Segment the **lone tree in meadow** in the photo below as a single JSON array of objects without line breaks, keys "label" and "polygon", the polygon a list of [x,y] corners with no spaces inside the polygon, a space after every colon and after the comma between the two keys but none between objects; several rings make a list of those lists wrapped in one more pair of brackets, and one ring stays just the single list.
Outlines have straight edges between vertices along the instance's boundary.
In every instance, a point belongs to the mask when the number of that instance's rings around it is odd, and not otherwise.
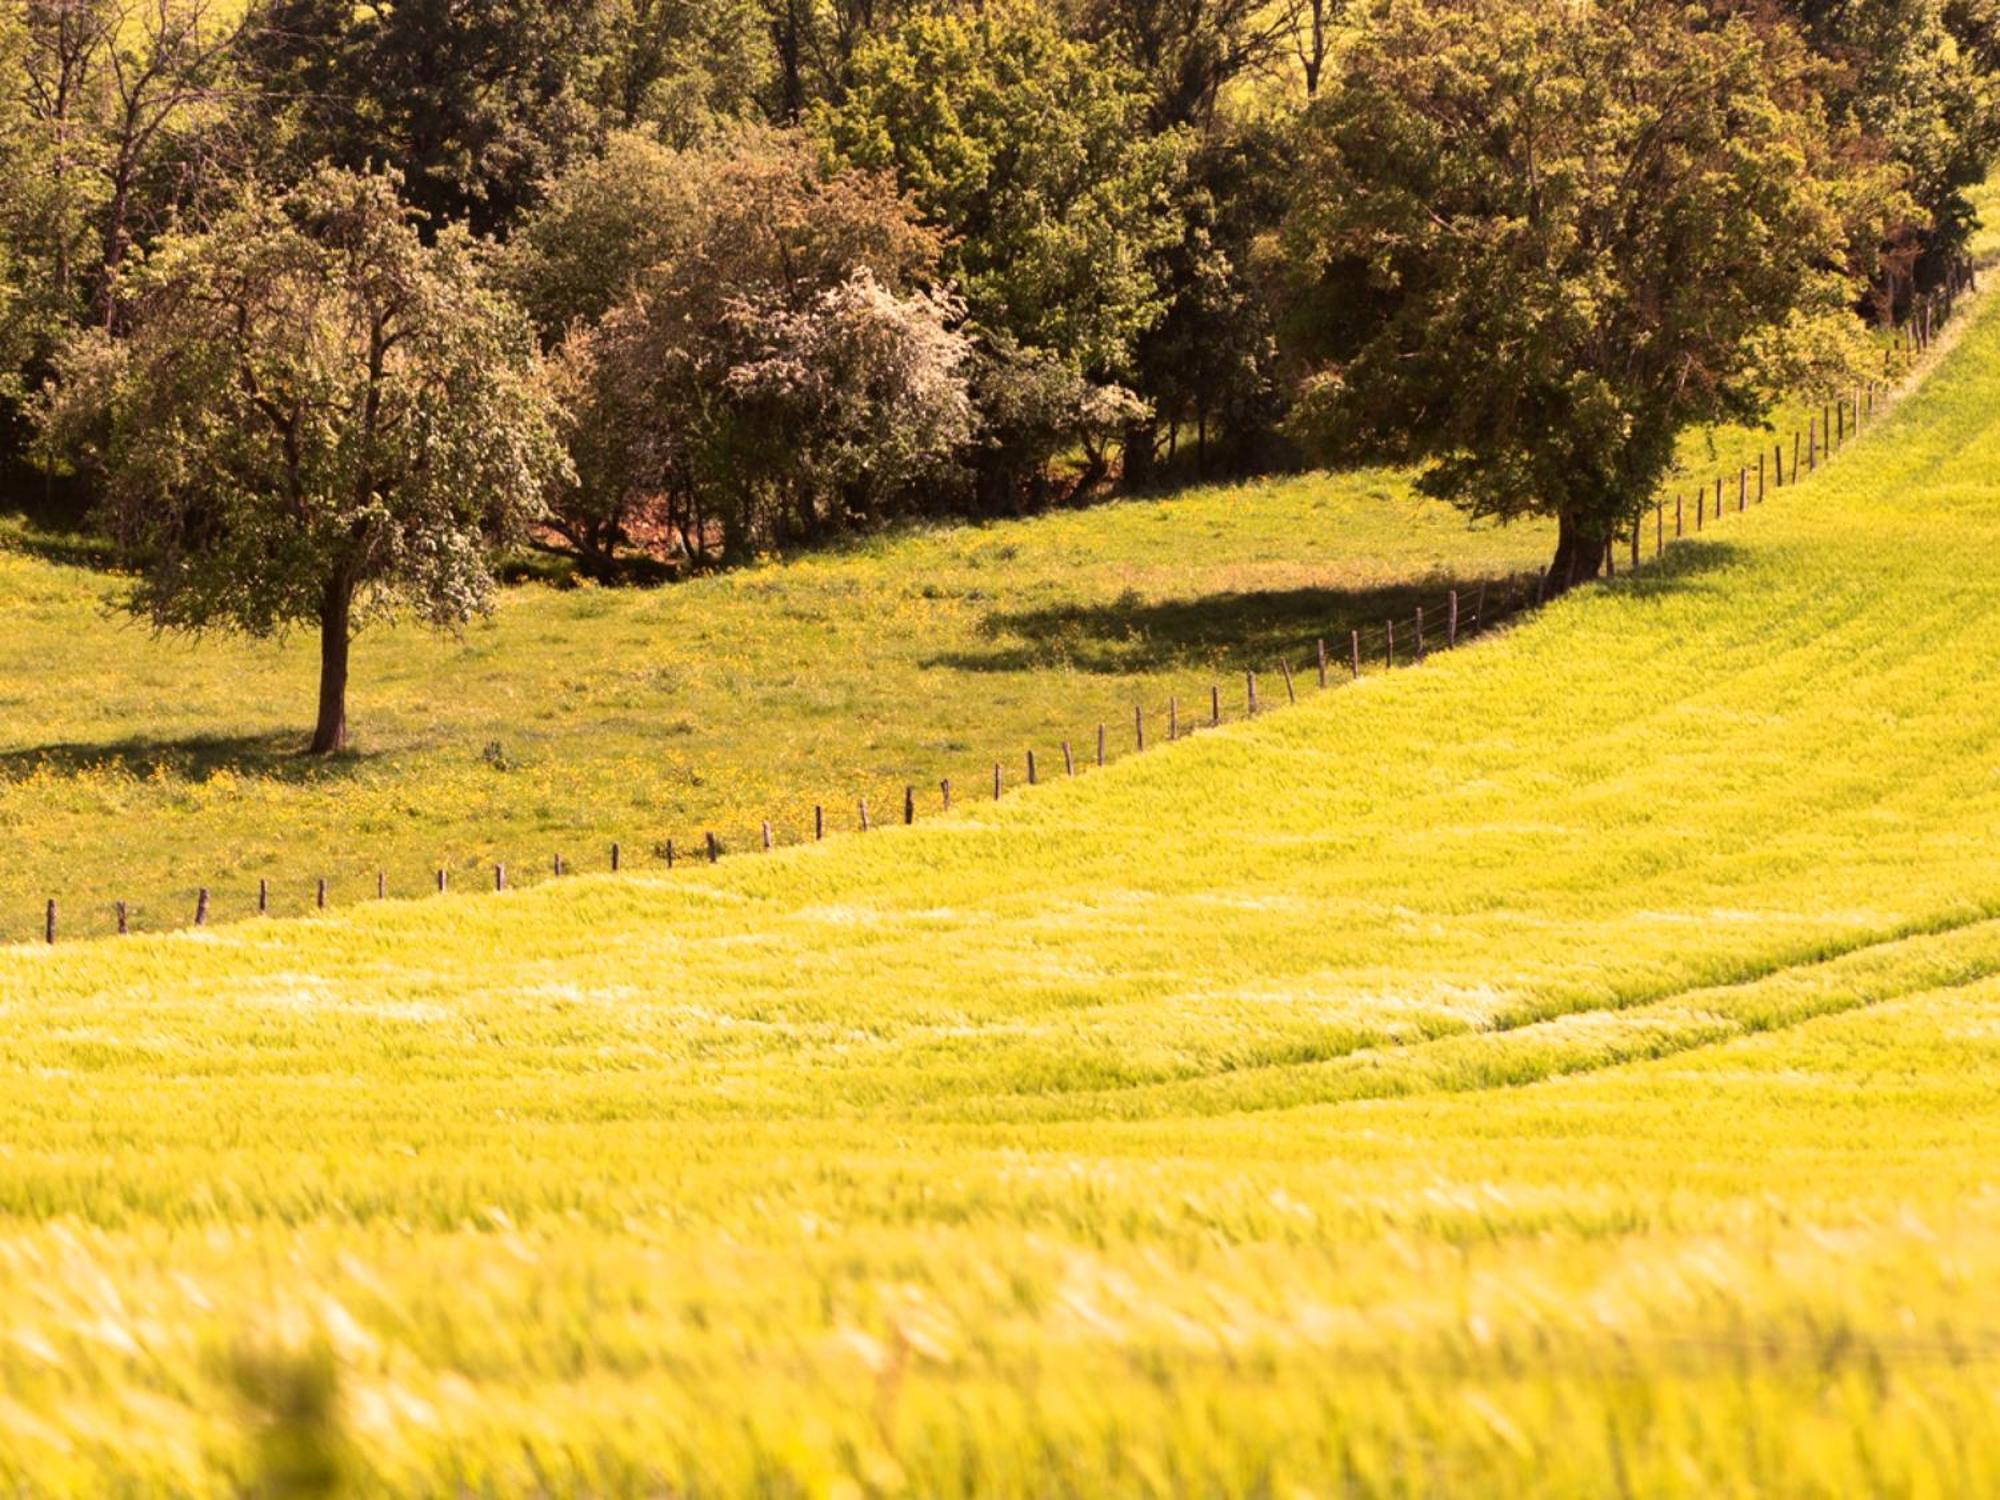
[{"label": "lone tree in meadow", "polygon": [[1485,517],[1554,516],[1560,532],[1549,581],[1557,591],[1599,573],[1609,545],[1649,507],[1672,465],[1677,435],[1692,423],[1761,421],[1776,390],[1832,378],[1855,358],[1855,262],[1874,250],[1870,226],[1894,212],[1894,181],[1860,169],[1826,127],[1813,85],[1814,60],[1789,26],[1730,5],[1663,0],[1385,0],[1360,30],[1340,76],[1304,117],[1296,204],[1286,230],[1291,263],[1302,275],[1302,331],[1320,362],[1293,417],[1301,434],[1324,450],[1422,464],[1420,489]]},{"label": "lone tree in meadow", "polygon": [[50,438],[98,472],[107,527],[139,577],[129,604],[163,630],[231,628],[266,637],[300,624],[317,627],[321,644],[319,707],[311,754],[344,748],[350,643],[363,622],[404,608],[440,628],[460,625],[488,602],[490,546],[518,535],[564,462],[530,327],[512,305],[480,285],[470,239],[453,230],[424,245],[390,178],[327,170],[276,201],[246,200],[201,234],[168,236],[132,280],[130,336],[115,342],[91,335],[68,350],[49,415]]}]

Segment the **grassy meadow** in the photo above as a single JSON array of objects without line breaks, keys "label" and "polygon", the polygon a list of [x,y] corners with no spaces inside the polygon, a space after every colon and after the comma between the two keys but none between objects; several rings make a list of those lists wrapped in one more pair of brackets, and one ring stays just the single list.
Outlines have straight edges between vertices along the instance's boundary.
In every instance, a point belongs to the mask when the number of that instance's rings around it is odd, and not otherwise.
[{"label": "grassy meadow", "polygon": [[[205,886],[216,922],[252,915],[261,878],[277,915],[309,910],[323,877],[336,907],[373,897],[378,873],[397,897],[430,890],[441,867],[455,884],[488,884],[497,862],[516,886],[547,877],[558,854],[575,870],[603,869],[616,842],[628,863],[657,864],[715,830],[727,850],[757,848],[767,819],[779,844],[810,838],[816,803],[831,829],[899,819],[905,785],[934,813],[947,777],[957,797],[988,794],[995,759],[1010,786],[1024,779],[1027,750],[1052,768],[1066,739],[1088,761],[1103,723],[1111,758],[1133,749],[1135,706],[1161,740],[1171,701],[1184,722],[1206,718],[1216,683],[1232,718],[1244,710],[1244,669],[1263,674],[1262,701],[1283,695],[1280,660],[1307,674],[1318,637],[1339,657],[1351,630],[1370,632],[1368,668],[1378,665],[1382,621],[1409,617],[1459,588],[1466,602],[1544,564],[1554,542],[1550,526],[1471,524],[1450,507],[1414,497],[1402,476],[1378,471],[1221,485],[990,525],[913,530],[654,590],[513,586],[458,639],[406,625],[363,632],[349,707],[358,749],[324,764],[300,756],[314,701],[317,643],[308,631],[279,643],[157,637],[116,608],[125,588],[94,542],[0,510],[0,832],[18,853],[0,864],[0,943],[38,936],[51,897],[66,936],[109,933],[121,900],[136,931],[185,927]],[[1691,487],[1769,447],[1768,435],[1732,429],[1688,436],[1683,484]]]},{"label": "grassy meadow", "polygon": [[[34,1492],[766,1495],[1964,1495],[2000,1491],[2000,671],[1990,627],[2000,603],[2000,315],[1981,307],[1921,391],[1800,488],[1673,549],[1666,567],[1577,595],[1472,648],[1083,775],[900,828],[687,872],[586,876],[507,894],[362,904],[324,917],[0,953],[0,1485]],[[1314,573],[1310,503],[1274,506],[1258,532],[1249,491],[902,541],[648,597],[510,595],[490,633],[399,665],[363,648],[365,755],[324,799],[384,839],[524,796],[517,838],[590,811],[589,778],[652,775],[654,712],[766,739],[772,765],[857,781],[999,726],[1021,742],[1257,633],[1082,630],[1066,648],[984,633],[992,612],[1190,597],[1388,586],[1462,555],[1400,520]],[[27,770],[7,790],[12,848],[58,836],[63,798],[105,862],[162,869],[177,819],[288,818],[330,789],[273,768],[223,789],[169,754],[165,774]],[[0,577],[101,676],[28,687],[56,742],[98,747],[195,656],[110,678],[113,633],[77,605],[99,583],[17,557]],[[196,735],[217,703],[281,726],[305,690],[298,657],[224,650],[269,691],[221,673],[181,694],[166,736]],[[842,597],[844,614],[767,642],[728,601],[782,589],[754,619]],[[1011,547],[1032,601],[969,599],[984,547]],[[465,747],[492,731],[522,758],[488,793]],[[648,647],[679,625],[680,689],[670,705]],[[635,654],[561,666],[587,625]],[[1237,551],[1218,573],[1187,544],[1206,527]],[[965,650],[1008,657],[1007,671],[921,665]],[[907,689],[892,730],[864,684]]]},{"label": "grassy meadow", "polygon": [[316,638],[262,645],[229,638],[161,639],[112,609],[123,581],[89,569],[87,548],[14,521],[0,538],[0,834],[23,856],[0,861],[0,943],[38,934],[45,899],[60,900],[65,933],[107,932],[121,898],[139,928],[187,925],[199,886],[211,887],[216,921],[247,915],[265,877],[277,912],[305,910],[325,876],[335,905],[370,897],[381,870],[393,895],[429,890],[440,866],[465,883],[506,861],[512,884],[543,878],[559,852],[577,869],[603,869],[615,841],[633,862],[657,863],[666,839],[685,849],[713,829],[731,850],[757,845],[766,818],[781,842],[808,838],[816,802],[834,828],[853,828],[864,796],[876,822],[900,817],[904,785],[918,785],[928,814],[949,776],[959,797],[987,787],[996,758],[1022,780],[1028,747],[1057,762],[1062,739],[1091,757],[1100,721],[1112,756],[1132,748],[1132,707],[1143,703],[1162,737],[1169,697],[1192,716],[1220,678],[1232,714],[1242,711],[1241,667],[1305,663],[1315,640],[1411,613],[1412,602],[1537,566],[1552,543],[1546,527],[1471,527],[1450,507],[1414,499],[1400,478],[1382,473],[1250,483],[987,526],[913,532],[654,590],[513,587],[458,641],[411,627],[362,634],[350,711],[359,750],[323,766],[298,756],[315,698]]}]

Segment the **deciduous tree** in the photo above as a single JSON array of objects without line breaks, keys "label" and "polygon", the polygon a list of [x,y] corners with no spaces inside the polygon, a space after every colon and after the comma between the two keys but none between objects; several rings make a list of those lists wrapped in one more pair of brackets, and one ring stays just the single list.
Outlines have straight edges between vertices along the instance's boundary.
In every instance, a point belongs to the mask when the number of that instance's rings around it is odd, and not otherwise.
[{"label": "deciduous tree", "polygon": [[479,282],[472,245],[458,232],[423,245],[391,178],[323,170],[275,201],[250,194],[207,232],[167,236],[133,279],[129,336],[89,335],[68,352],[49,412],[49,437],[98,469],[106,524],[139,576],[129,604],[163,630],[237,629],[260,636],[307,624],[320,634],[321,677],[313,754],[345,747],[350,642],[361,623],[403,607],[439,627],[460,624],[487,602],[489,544],[519,533],[562,461],[529,327],[518,311]]},{"label": "deciduous tree", "polygon": [[1387,0],[1346,56],[1339,81],[1309,113],[1300,139],[1299,196],[1287,234],[1313,313],[1305,346],[1321,357],[1299,410],[1299,428],[1323,446],[1421,463],[1421,488],[1484,516],[1554,515],[1560,528],[1550,582],[1558,589],[1598,573],[1608,545],[1650,502],[1673,461],[1676,436],[1691,423],[1760,420],[1769,397],[1859,336],[1846,310],[1858,284],[1847,261],[1857,215],[1887,209],[1890,194],[1849,177],[1811,84],[1815,63],[1791,28],[1670,0]]}]

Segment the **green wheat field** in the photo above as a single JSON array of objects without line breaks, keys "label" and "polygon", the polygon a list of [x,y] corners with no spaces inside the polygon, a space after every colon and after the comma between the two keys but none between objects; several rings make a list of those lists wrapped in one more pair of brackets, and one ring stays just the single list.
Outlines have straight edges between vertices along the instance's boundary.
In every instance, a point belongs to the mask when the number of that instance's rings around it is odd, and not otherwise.
[{"label": "green wheat field", "polygon": [[[42,1494],[1018,1495],[1975,1495],[2000,1482],[2000,315],[1980,305],[1926,384],[1807,482],[1627,576],[1448,656],[951,815],[691,870],[588,874],[516,892],[353,904],[328,915],[0,953],[0,1487]],[[770,733],[771,793],[803,797],[808,771],[932,771],[968,733],[972,692],[1016,740],[1257,643],[1244,625],[1077,637],[1056,670],[965,598],[982,546],[1018,546],[1052,595],[1094,589],[1131,614],[1174,590],[1133,562],[1064,580],[1089,527],[1229,530],[1232,497],[1154,506],[899,542],[657,596],[523,595],[470,643],[379,665],[356,714],[374,746],[333,799],[273,771],[247,809],[227,812],[197,743],[8,772],[6,900],[34,916],[20,850],[86,873],[89,898],[169,887],[197,843],[254,865],[227,819],[360,829],[416,867],[488,838],[567,831],[637,754],[638,732],[558,755],[566,669],[593,714],[664,667],[635,644],[627,681],[561,665],[579,621],[608,610],[649,641],[675,613],[729,645],[708,670],[781,687],[805,648],[731,632],[732,591],[832,592],[954,590],[959,633],[797,623],[833,659],[1014,651],[1005,668],[876,734],[852,726],[866,680],[834,676],[815,712],[841,731]],[[112,626],[76,603],[110,581],[49,561],[28,533],[3,578],[113,669]],[[1389,587],[1538,556],[1545,538],[1498,532],[1432,559],[1421,531],[1396,572],[1366,560],[1299,588]],[[37,681],[9,642],[9,715],[46,714],[56,743],[99,744],[118,699]],[[425,769],[461,751],[491,702],[422,683],[444,661],[463,684],[514,682],[521,768]],[[1278,519],[1368,481],[1298,481],[1224,564],[1268,592]],[[183,698],[182,735],[243,694],[223,666]],[[258,728],[295,723],[307,678],[291,652]],[[765,733],[741,698],[726,725],[689,710],[695,745]],[[124,689],[146,701],[184,664],[162,645]],[[495,825],[516,775],[540,789],[517,825]]]}]

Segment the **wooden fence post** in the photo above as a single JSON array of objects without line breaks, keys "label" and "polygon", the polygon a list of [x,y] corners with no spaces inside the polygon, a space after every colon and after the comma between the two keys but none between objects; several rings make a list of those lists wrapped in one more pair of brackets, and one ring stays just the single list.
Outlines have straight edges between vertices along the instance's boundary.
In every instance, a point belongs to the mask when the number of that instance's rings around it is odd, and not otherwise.
[{"label": "wooden fence post", "polygon": [[1738,485],[1739,515],[1747,509],[1747,468],[1739,466]]},{"label": "wooden fence post", "polygon": [[993,797],[996,802],[1001,799],[1003,790],[1003,781],[1002,768],[1000,762],[996,760],[993,766],[992,780],[993,790]]},{"label": "wooden fence post", "polygon": [[1328,687],[1328,658],[1324,637],[1316,640],[1318,686],[1322,691]]},{"label": "wooden fence post", "polygon": [[1757,472],[1758,478],[1756,497],[1757,502],[1761,504],[1765,500],[1766,486],[1766,458],[1760,451],[1758,458]]},{"label": "wooden fence post", "polygon": [[715,834],[711,831],[706,833],[706,848],[709,862],[713,864],[719,862],[721,851],[719,842]]},{"label": "wooden fence post", "polygon": [[496,892],[504,891],[506,887],[505,868],[504,863],[497,863],[494,867],[494,888]]},{"label": "wooden fence post", "polygon": [[1361,674],[1361,655],[1358,628],[1351,630],[1350,635],[1351,658],[1350,660],[1352,680],[1357,680]]},{"label": "wooden fence post", "polygon": [[949,812],[951,805],[951,783],[949,778],[943,778],[940,783],[942,811]]},{"label": "wooden fence post", "polygon": [[377,883],[377,900],[386,900],[386,873],[378,870]]},{"label": "wooden fence post", "polygon": [[448,885],[447,869],[441,867],[436,872],[436,889],[438,894],[442,895],[447,893]]},{"label": "wooden fence post", "polygon": [[1677,493],[1676,498],[1676,538],[1680,539],[1684,534],[1684,497]]},{"label": "wooden fence post", "polygon": [[773,848],[773,839],[771,823],[767,820],[761,820],[761,841],[764,852],[769,853]]},{"label": "wooden fence post", "polygon": [[56,900],[51,898],[46,902],[44,932],[45,943],[52,946],[57,942],[58,919],[58,909]]},{"label": "wooden fence post", "polygon": [[665,842],[664,848],[665,864],[670,871],[674,868],[676,857],[675,845],[672,839],[668,838]]},{"label": "wooden fence post", "polygon": [[1416,605],[1414,619],[1415,627],[1415,651],[1416,659],[1420,662],[1425,658],[1426,652],[1423,609],[1421,605]]},{"label": "wooden fence post", "polygon": [[1035,752],[1031,749],[1026,752],[1026,768],[1028,785],[1033,786],[1038,783]]},{"label": "wooden fence post", "polygon": [[198,889],[194,921],[196,927],[206,926],[209,913],[209,890],[204,887]]},{"label": "wooden fence post", "polygon": [[913,785],[906,785],[904,803],[904,822],[906,826],[913,825],[915,818],[914,789]]},{"label": "wooden fence post", "polygon": [[1296,704],[1296,696],[1294,680],[1287,661],[1281,660],[1281,672],[1286,686],[1288,703]]},{"label": "wooden fence post", "polygon": [[117,935],[122,936],[128,935],[128,915],[126,903],[121,899],[115,903],[116,925]]},{"label": "wooden fence post", "polygon": [[1075,768],[1071,745],[1068,740],[1063,740],[1061,744],[1066,777],[1073,777],[1075,773]]},{"label": "wooden fence post", "polygon": [[[260,878],[258,884],[257,910],[259,915],[266,915],[269,909],[268,892],[268,879]],[[441,880],[440,891],[444,888]]]},{"label": "wooden fence post", "polygon": [[1135,745],[1136,750],[1144,751],[1145,746],[1143,711],[1142,706],[1135,705],[1134,711]]},{"label": "wooden fence post", "polygon": [[1393,620],[1386,621],[1386,667],[1393,669],[1395,662],[1395,649],[1394,626]]},{"label": "wooden fence post", "polygon": [[323,876],[317,880],[316,901],[317,910],[325,910],[327,903],[327,882]]},{"label": "wooden fence post", "polygon": [[824,837],[824,816],[823,805],[815,804],[813,809],[814,823],[814,841],[822,841]]},{"label": "wooden fence post", "polygon": [[610,845],[610,868],[613,873],[617,873],[621,867],[621,852],[619,844],[615,842]]},{"label": "wooden fence post", "polygon": [[1459,625],[1459,601],[1456,589],[1449,591],[1448,602],[1447,649],[1455,648]]},{"label": "wooden fence post", "polygon": [[1247,715],[1253,717],[1259,712],[1256,690],[1256,682],[1254,672],[1246,671],[1245,675],[1246,683],[1246,703]]},{"label": "wooden fence post", "polygon": [[1221,723],[1219,684],[1211,684],[1211,728],[1219,727]]},{"label": "wooden fence post", "polygon": [[1791,473],[1793,484],[1798,482],[1801,466],[1801,451],[1803,436],[1800,431],[1795,429],[1794,436],[1794,452]]},{"label": "wooden fence post", "polygon": [[1177,697],[1170,695],[1168,706],[1168,739],[1170,743],[1177,741],[1179,736],[1178,727]]},{"label": "wooden fence post", "polygon": [[1101,722],[1097,727],[1096,736],[1096,765],[1102,769],[1106,763],[1106,726]]},{"label": "wooden fence post", "polygon": [[[866,797],[862,796],[858,801],[859,829],[864,832],[871,830],[871,824]],[[997,780],[997,762],[996,764],[996,782]]]}]

